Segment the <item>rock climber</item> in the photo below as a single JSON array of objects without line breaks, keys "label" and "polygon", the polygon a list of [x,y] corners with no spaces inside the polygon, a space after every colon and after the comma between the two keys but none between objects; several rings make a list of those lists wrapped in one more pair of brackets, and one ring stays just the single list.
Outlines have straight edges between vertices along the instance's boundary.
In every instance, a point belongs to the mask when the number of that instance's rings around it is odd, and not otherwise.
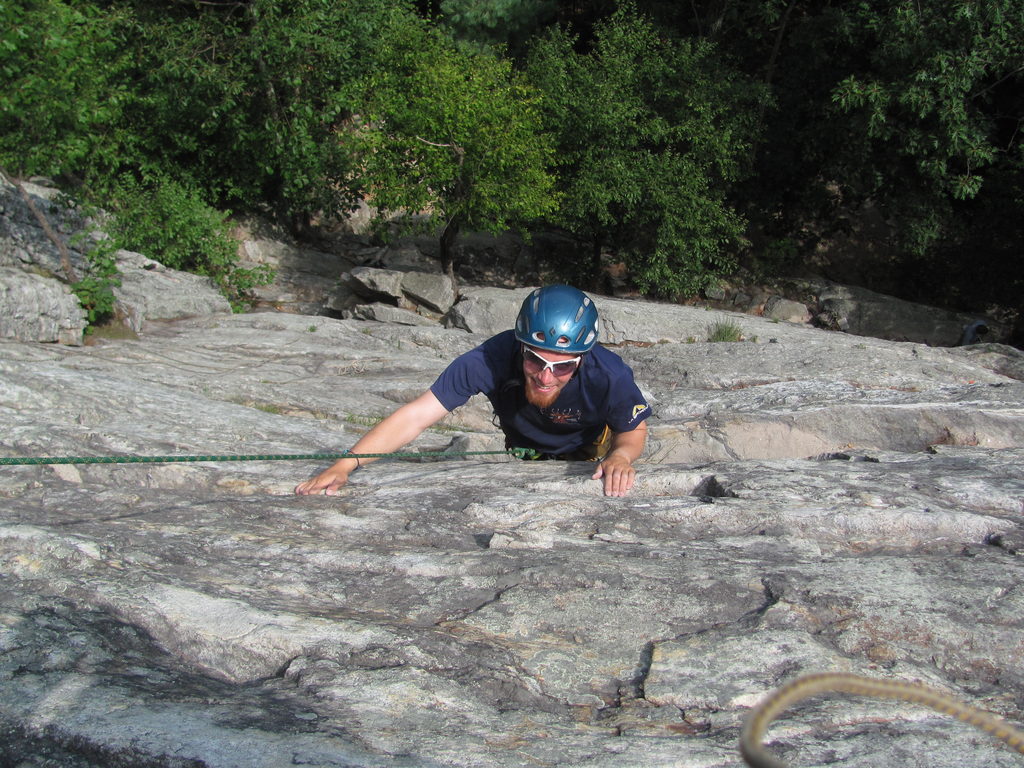
[{"label": "rock climber", "polygon": [[[618,355],[598,345],[598,312],[591,298],[577,289],[563,284],[535,289],[523,302],[514,329],[502,332],[454,360],[425,393],[394,411],[354,444],[351,453],[394,453],[476,394],[486,394],[506,439],[506,448],[531,448],[542,459],[597,461],[592,479],[602,480],[605,496],[623,496],[634,486],[635,472],[633,464],[643,452],[647,433],[645,420],[652,411],[634,381],[633,372]],[[295,489],[296,494],[334,493],[347,482],[351,472],[374,459],[346,457]]]}]

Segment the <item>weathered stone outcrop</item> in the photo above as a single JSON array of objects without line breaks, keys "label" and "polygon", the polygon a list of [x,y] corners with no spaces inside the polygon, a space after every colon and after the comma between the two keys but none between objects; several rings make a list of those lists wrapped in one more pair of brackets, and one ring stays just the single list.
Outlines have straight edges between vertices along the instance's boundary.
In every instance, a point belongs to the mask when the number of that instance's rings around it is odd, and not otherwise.
[{"label": "weathered stone outcrop", "polygon": [[[304,247],[291,241],[285,233],[261,221],[239,222],[234,231],[234,236],[240,240],[241,267],[250,268],[268,267],[274,271],[274,279],[270,284],[255,287],[253,293],[257,305],[291,313],[314,315],[326,314],[337,291],[343,274],[354,266],[359,249],[353,246],[354,255],[347,255]],[[363,246],[368,253],[375,253],[377,249]],[[353,243],[360,242],[360,238],[353,238]]]},{"label": "weathered stone outcrop", "polygon": [[120,285],[115,287],[116,309],[125,324],[135,332],[141,331],[147,322],[232,312],[230,304],[208,278],[168,268],[157,262],[139,254],[122,250],[117,255]]},{"label": "weathered stone outcrop", "polygon": [[825,327],[833,328],[858,335],[901,341],[913,341],[939,346],[956,346],[961,339],[965,327],[978,318],[974,316],[909,302],[861,288],[826,283],[819,285],[817,321]]},{"label": "weathered stone outcrop", "polygon": [[[0,179],[0,338],[80,345],[87,317],[69,286],[87,275],[88,267],[85,244],[92,242],[89,232],[90,223],[74,209],[61,204],[54,189],[21,181],[25,195],[6,179]],[[115,287],[116,313],[130,329],[137,332],[148,322],[231,311],[230,305],[208,278],[167,268],[153,259],[121,249],[115,255],[120,276],[120,286]]]},{"label": "weathered stone outcrop", "polygon": [[367,267],[357,267],[345,275],[346,281],[351,290],[364,300],[369,300],[377,303],[386,302],[398,307],[413,310],[420,308],[439,317],[450,310],[457,298],[455,284],[449,276],[436,273],[417,271],[405,271]]},{"label": "weathered stone outcrop", "polygon": [[81,344],[84,329],[87,325],[85,312],[71,290],[61,282],[41,275],[11,267],[0,266],[0,338],[24,341],[57,342],[67,344]]},{"label": "weathered stone outcrop", "polygon": [[[43,765],[267,766],[736,766],[738,729],[747,710],[769,690],[803,672],[829,669],[926,682],[1015,721],[1022,721],[1024,494],[1024,383],[1010,376],[1019,362],[1007,348],[951,350],[861,338],[744,316],[745,343],[706,343],[706,326],[735,316],[668,306],[599,300],[607,331],[654,405],[650,447],[631,496],[604,498],[588,464],[513,461],[503,456],[386,461],[365,468],[338,496],[295,497],[292,488],[328,462],[290,461],[0,466],[0,763]],[[140,337],[79,348],[0,341],[0,456],[309,453],[347,448],[377,418],[425,389],[451,357],[481,341],[493,328],[466,311],[473,331],[272,313],[212,316],[147,325]],[[772,749],[794,764],[1012,766],[1018,759],[974,730],[912,705],[840,698],[802,704],[771,729]],[[486,402],[473,401],[413,443],[412,451],[501,449]],[[496,326],[524,292],[492,295]]]},{"label": "weathered stone outcrop", "polygon": [[[764,285],[740,283],[736,285],[722,284],[708,288],[704,294],[713,306],[788,322],[811,323],[818,327],[869,337],[950,347],[966,343],[1006,341],[1012,329],[995,317],[998,313],[973,313],[948,310],[911,302],[854,285],[845,285],[818,278],[781,278]],[[965,333],[972,325],[983,328],[981,334]]]},{"label": "weathered stone outcrop", "polygon": [[[510,304],[505,298],[509,288],[537,278],[534,250],[512,234],[500,237],[465,233],[457,245],[461,281],[504,288],[463,286],[460,296],[451,280],[440,272],[435,240],[422,237],[399,238],[384,246],[354,232],[330,241],[323,251],[300,245],[267,223],[254,220],[237,224],[235,235],[240,241],[241,267],[271,267],[277,275],[271,284],[254,288],[253,297],[259,307],[299,314],[357,318],[420,325],[423,318],[466,329],[505,328]],[[22,181],[35,212],[11,183],[0,179],[0,267],[15,267],[35,276],[6,279],[12,285],[0,295],[0,328],[7,338],[80,344],[84,321],[79,312],[65,306],[70,297],[58,283],[69,284],[68,265],[77,279],[87,268],[81,245],[90,223],[75,210],[62,204],[56,189]],[[860,288],[811,279],[781,280],[772,286],[708,289],[707,296],[719,308],[735,308],[732,323],[753,315],[780,322],[816,325],[857,335],[946,346],[961,344],[972,322],[984,326],[982,341],[997,342],[1007,338],[1009,329],[992,319],[914,304]],[[228,311],[228,305],[209,280],[163,267],[159,254],[140,255],[122,251],[116,254],[123,284],[117,291],[118,315],[136,332],[147,322]],[[641,300],[606,300],[617,310],[606,321],[605,338],[613,342],[705,339],[708,321],[701,308],[691,308],[690,316],[674,315],[674,325],[663,332],[649,324]],[[542,233],[536,238],[556,252],[556,238]],[[53,232],[43,232],[37,213],[45,218]],[[503,310],[497,315],[486,314],[498,304]]]}]

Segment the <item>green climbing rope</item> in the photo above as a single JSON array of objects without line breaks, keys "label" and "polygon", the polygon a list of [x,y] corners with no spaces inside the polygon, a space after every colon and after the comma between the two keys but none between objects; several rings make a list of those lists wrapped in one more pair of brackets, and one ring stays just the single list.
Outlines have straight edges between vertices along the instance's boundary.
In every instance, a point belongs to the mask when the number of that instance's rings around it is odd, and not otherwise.
[{"label": "green climbing rope", "polygon": [[431,457],[446,458],[462,456],[471,456],[505,454],[521,459],[533,457],[538,452],[527,448],[514,448],[500,451],[455,451],[394,453],[353,453],[346,451],[338,453],[288,454],[217,455],[137,456],[40,457],[0,457],[0,465],[104,464],[139,463],[216,462],[235,461],[330,460],[345,458],[426,458]]}]

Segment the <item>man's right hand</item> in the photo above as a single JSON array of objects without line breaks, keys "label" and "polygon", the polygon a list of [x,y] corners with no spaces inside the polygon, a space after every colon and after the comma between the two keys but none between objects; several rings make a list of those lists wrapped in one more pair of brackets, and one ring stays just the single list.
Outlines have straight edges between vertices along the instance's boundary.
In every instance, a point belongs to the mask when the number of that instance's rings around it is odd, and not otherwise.
[{"label": "man's right hand", "polygon": [[321,473],[315,477],[296,486],[295,491],[296,495],[310,495],[322,492],[328,495],[336,494],[340,488],[346,484],[351,471],[347,466],[352,460],[342,460]]}]

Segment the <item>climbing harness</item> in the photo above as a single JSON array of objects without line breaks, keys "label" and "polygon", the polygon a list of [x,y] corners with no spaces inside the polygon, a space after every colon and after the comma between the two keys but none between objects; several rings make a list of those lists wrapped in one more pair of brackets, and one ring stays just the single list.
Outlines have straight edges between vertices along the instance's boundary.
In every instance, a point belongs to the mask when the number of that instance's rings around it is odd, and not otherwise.
[{"label": "climbing harness", "polygon": [[753,768],[788,768],[785,763],[771,756],[763,747],[763,739],[769,724],[788,707],[802,700],[821,693],[838,692],[880,698],[900,700],[923,705],[957,718],[986,732],[1024,755],[1024,732],[992,714],[974,707],[938,690],[916,682],[870,678],[848,673],[821,673],[802,676],[773,692],[752,711],[746,721],[740,737],[740,751],[747,764]]},{"label": "climbing harness", "polygon": [[233,461],[326,460],[336,460],[344,458],[449,458],[465,456],[495,455],[504,454],[520,459],[530,459],[538,452],[528,448],[511,448],[506,450],[472,451],[444,451],[432,452],[352,453],[348,451],[337,453],[225,455],[121,456],[51,457],[0,457],[0,465],[105,464],[140,463],[218,462]]}]

